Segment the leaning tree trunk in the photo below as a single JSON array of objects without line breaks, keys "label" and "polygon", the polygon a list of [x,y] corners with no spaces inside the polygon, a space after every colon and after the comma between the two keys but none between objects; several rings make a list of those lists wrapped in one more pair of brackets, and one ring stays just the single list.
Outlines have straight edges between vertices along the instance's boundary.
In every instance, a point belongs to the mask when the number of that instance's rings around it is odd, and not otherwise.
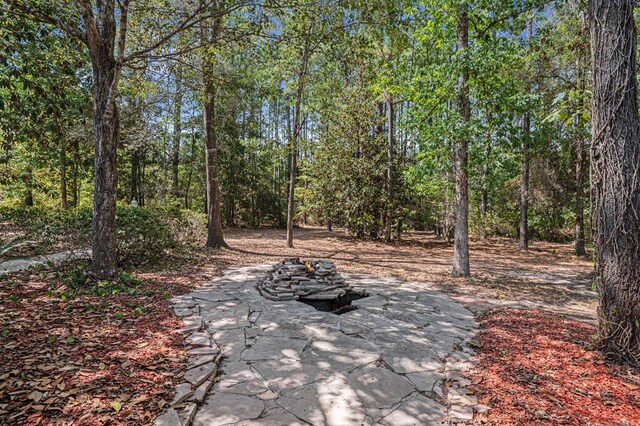
[{"label": "leaning tree trunk", "polygon": [[[455,220],[454,251],[452,276],[470,276],[468,237],[468,140],[466,136],[462,136],[456,141],[455,154],[455,201],[456,207]],[[458,41],[458,57],[462,63],[466,60],[466,52],[468,48],[468,5],[464,3],[458,7],[457,35]],[[463,64],[463,72],[459,80],[459,103],[460,113],[465,123],[469,123],[471,114],[469,92],[469,71]]]},{"label": "leaning tree trunk", "polygon": [[599,334],[603,351],[609,356],[640,364],[640,221],[637,216],[640,210],[640,125],[636,71],[636,28],[634,18],[634,0],[622,0],[614,2],[606,0],[591,0],[589,7],[593,84],[592,109],[592,135],[591,166],[596,226],[597,268],[597,286],[600,298],[599,311]]}]

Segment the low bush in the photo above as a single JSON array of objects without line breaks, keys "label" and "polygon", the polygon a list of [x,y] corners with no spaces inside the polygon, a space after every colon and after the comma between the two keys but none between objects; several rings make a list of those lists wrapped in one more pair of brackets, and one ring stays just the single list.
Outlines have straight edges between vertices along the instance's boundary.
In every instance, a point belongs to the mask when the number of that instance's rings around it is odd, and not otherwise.
[{"label": "low bush", "polygon": [[[206,235],[206,217],[201,214],[175,208],[145,207],[135,207],[119,205],[116,212],[118,252],[120,262],[126,264],[137,264],[159,259],[166,249],[202,244]],[[0,245],[18,239],[33,241],[31,252],[6,253],[7,256],[26,255],[90,247],[92,212],[90,208],[78,208],[65,210],[33,207],[27,208],[18,208],[0,207],[0,224],[7,241],[0,240]]]}]

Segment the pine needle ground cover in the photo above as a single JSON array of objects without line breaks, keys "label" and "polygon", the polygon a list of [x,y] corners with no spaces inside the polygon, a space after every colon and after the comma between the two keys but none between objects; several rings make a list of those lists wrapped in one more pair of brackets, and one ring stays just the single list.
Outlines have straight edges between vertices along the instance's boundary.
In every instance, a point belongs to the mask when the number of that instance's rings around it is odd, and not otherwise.
[{"label": "pine needle ground cover", "polygon": [[480,346],[480,363],[476,369],[479,401],[493,408],[484,418],[486,423],[496,425],[637,425],[640,421],[640,375],[621,366],[609,363],[594,349],[593,340],[596,331],[593,326],[558,315],[539,311],[507,308],[494,310],[481,317],[481,331],[478,338]]}]

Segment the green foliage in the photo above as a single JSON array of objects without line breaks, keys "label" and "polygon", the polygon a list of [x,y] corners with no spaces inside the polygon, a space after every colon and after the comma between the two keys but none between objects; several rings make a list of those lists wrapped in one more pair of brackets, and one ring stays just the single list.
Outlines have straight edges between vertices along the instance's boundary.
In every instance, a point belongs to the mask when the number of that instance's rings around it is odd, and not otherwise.
[{"label": "green foliage", "polygon": [[[203,215],[184,210],[172,208],[118,206],[117,217],[118,248],[120,261],[125,264],[134,265],[160,258],[165,250],[181,245],[201,244],[203,238],[206,220]],[[16,208],[0,207],[0,220],[9,224],[13,232],[22,233],[26,239],[37,241],[37,249],[43,251],[50,251],[61,245],[66,249],[89,247],[91,239],[91,209],[87,207],[66,210],[36,207],[30,208],[20,207]],[[72,270],[68,278],[69,283],[83,284],[83,275]]]},{"label": "green foliage", "polygon": [[121,259],[127,259],[135,262],[137,259],[154,258],[162,255],[164,249],[172,247],[174,242],[168,225],[166,221],[167,216],[171,216],[171,212],[161,209],[141,207],[136,208],[119,206],[116,214],[118,245],[118,252]]},{"label": "green foliage", "polygon": [[[202,87],[203,77],[215,82],[215,129],[223,222],[228,226],[285,226],[294,112],[297,90],[302,87],[301,132],[297,137],[296,222],[344,227],[354,236],[377,238],[382,234],[386,210],[392,211],[393,229],[440,229],[443,236],[450,234],[454,213],[453,147],[462,137],[469,141],[470,228],[475,234],[517,236],[519,181],[521,171],[522,117],[526,112],[532,119],[530,229],[534,237],[555,240],[569,238],[575,197],[574,164],[576,149],[587,151],[590,122],[589,51],[582,3],[562,2],[543,6],[525,0],[469,3],[470,46],[463,59],[457,53],[458,2],[375,0],[307,3],[295,1],[275,8],[235,7],[220,19],[220,39],[201,45],[199,29],[188,29],[124,68],[119,87],[120,137],[118,156],[117,220],[119,260],[122,264],[138,265],[185,246],[202,245],[206,236]],[[93,167],[89,65],[86,50],[64,32],[1,7],[0,51],[10,52],[0,58],[0,222],[3,228],[0,252],[25,254],[29,246],[13,247],[14,241],[34,240],[40,252],[90,246]],[[136,9],[129,19],[128,53],[155,41],[185,9],[167,4],[166,9],[175,13],[157,13],[157,7]],[[394,101],[393,199],[386,200],[387,132],[386,100]],[[68,25],[78,26],[76,9],[64,2],[35,2],[34,7],[53,12]],[[472,115],[467,122],[458,111],[458,77],[468,71]],[[72,209],[60,209],[64,181]],[[525,40],[527,19],[535,18],[533,38]],[[215,65],[203,76],[199,64],[205,56]],[[487,215],[480,215],[483,192],[488,197]],[[309,53],[307,69],[300,68],[305,48]],[[173,188],[174,166],[179,179]],[[135,197],[140,207],[128,206]]]}]

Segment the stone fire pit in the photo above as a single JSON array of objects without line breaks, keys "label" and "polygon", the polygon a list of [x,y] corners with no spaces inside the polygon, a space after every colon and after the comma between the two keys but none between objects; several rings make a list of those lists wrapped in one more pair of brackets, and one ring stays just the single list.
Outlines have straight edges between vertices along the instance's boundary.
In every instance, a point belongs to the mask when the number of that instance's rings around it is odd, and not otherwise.
[{"label": "stone fire pit", "polygon": [[314,260],[305,262],[298,258],[287,258],[275,265],[273,269],[257,282],[256,287],[262,296],[272,301],[287,301],[296,300],[310,305],[319,310],[340,314],[356,308],[351,306],[351,301],[369,296],[364,292],[353,289],[337,271],[335,265],[332,261],[324,259]]}]

